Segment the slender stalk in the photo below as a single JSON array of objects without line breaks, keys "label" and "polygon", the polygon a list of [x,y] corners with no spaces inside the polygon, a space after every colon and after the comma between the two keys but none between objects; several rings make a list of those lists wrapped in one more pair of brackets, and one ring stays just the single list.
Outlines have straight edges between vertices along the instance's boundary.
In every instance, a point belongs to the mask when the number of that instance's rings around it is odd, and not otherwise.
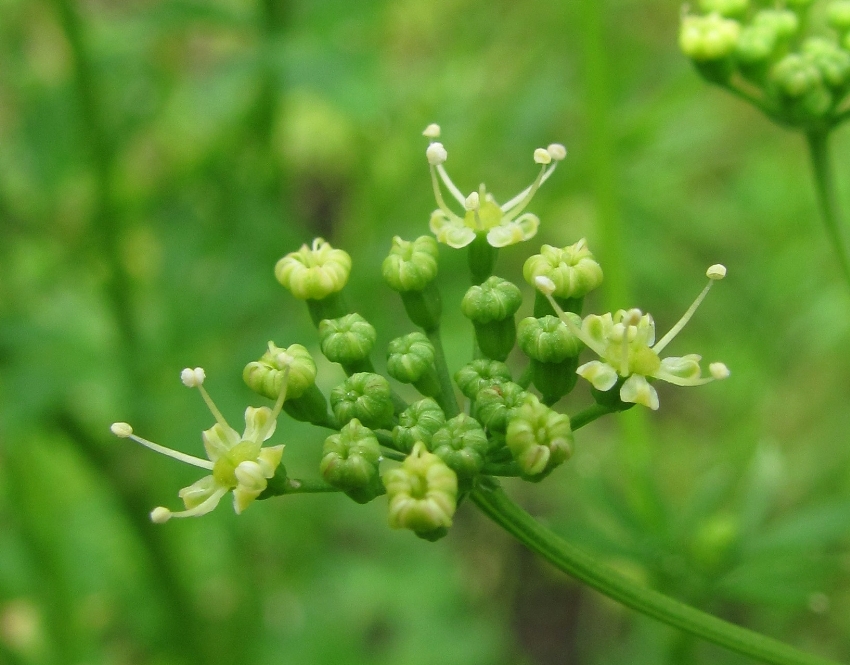
[{"label": "slender stalk", "polygon": [[844,278],[850,287],[850,261],[840,227],[839,216],[834,176],[829,156],[828,144],[829,130],[814,130],[807,133],[807,140],[815,184],[815,188],[822,217],[828,236],[839,263]]},{"label": "slender stalk", "polygon": [[438,399],[441,407],[449,419],[459,414],[460,410],[457,403],[454,392],[454,388],[450,377],[441,338],[439,327],[430,330],[426,330],[426,335],[434,347],[435,353],[435,366],[440,384],[441,392]]},{"label": "slender stalk", "polygon": [[831,661],[805,653],[771,638],[728,622],[698,610],[654,590],[646,588],[614,571],[545,528],[506,495],[500,488],[491,490],[479,489],[472,492],[471,499],[486,515],[534,552],[538,554],[562,571],[572,576],[612,599],[657,620],[743,655],[749,656],[759,661],[779,665],[838,665]]},{"label": "slender stalk", "polygon": [[614,411],[605,405],[595,404],[581,411],[570,418],[571,430],[575,431],[603,416],[611,413]]},{"label": "slender stalk", "polygon": [[297,479],[288,479],[283,489],[279,494],[283,495],[290,494],[302,494],[331,493],[340,492],[341,490],[321,481],[317,481]]}]

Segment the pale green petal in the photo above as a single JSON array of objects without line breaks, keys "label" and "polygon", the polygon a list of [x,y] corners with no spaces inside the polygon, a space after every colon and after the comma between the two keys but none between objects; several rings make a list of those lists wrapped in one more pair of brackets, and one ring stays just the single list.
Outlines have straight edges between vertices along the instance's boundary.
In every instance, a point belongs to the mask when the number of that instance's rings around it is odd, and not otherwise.
[{"label": "pale green petal", "polygon": [[[220,487],[211,474],[202,478],[191,485],[180,490],[178,494],[179,498],[183,500],[186,509],[191,509],[196,507],[211,497]],[[215,507],[214,505],[210,510]]]},{"label": "pale green petal", "polygon": [[670,357],[666,358],[661,361],[661,367],[652,375],[657,378],[678,386],[693,386],[702,385],[713,380],[711,377],[702,377],[700,364],[701,356],[695,354],[691,354],[683,357]]},{"label": "pale green petal", "polygon": [[582,321],[582,331],[594,342],[593,346],[599,349],[604,349],[608,343],[608,338],[614,326],[612,315],[607,313],[601,316],[595,315],[589,315]]},{"label": "pale green petal", "polygon": [[252,441],[257,443],[261,443],[260,437],[262,436],[262,441],[268,440],[273,434],[276,428],[276,423],[272,418],[272,410],[266,407],[248,407],[245,412],[245,416],[246,428],[243,436],[243,440]]},{"label": "pale green petal", "polygon": [[524,240],[522,229],[514,222],[509,222],[495,227],[489,230],[487,234],[487,242],[493,247],[499,248],[504,247],[518,243]]},{"label": "pale green petal", "polygon": [[576,372],[591,383],[597,390],[604,391],[610,390],[616,383],[618,379],[618,375],[615,369],[606,363],[598,361],[591,361],[579,367]]},{"label": "pale green petal", "polygon": [[238,487],[233,491],[234,499],[234,510],[237,514],[241,514],[263,491],[255,491],[240,487]]},{"label": "pale green petal", "polygon": [[266,478],[271,478],[274,474],[281,461],[282,456],[285,446],[283,445],[264,447],[259,454],[257,461],[263,470],[263,473]]},{"label": "pale green petal", "polygon": [[231,428],[224,428],[218,423],[202,433],[202,436],[207,456],[211,461],[215,462],[241,440],[237,432]]},{"label": "pale green petal", "polygon": [[475,238],[475,232],[466,226],[460,221],[449,220],[441,211],[437,210],[432,215],[429,224],[431,231],[435,234],[437,241],[455,248],[461,248],[466,246],[472,242]]},{"label": "pale green petal", "polygon": [[538,217],[530,213],[525,213],[513,221],[518,225],[522,231],[523,235],[523,240],[528,240],[535,236],[538,230],[540,222]]},{"label": "pale green petal", "polygon": [[638,374],[634,374],[625,381],[620,390],[620,399],[625,402],[641,404],[655,410],[659,409],[659,402],[657,393],[652,385],[650,385],[644,376]]}]

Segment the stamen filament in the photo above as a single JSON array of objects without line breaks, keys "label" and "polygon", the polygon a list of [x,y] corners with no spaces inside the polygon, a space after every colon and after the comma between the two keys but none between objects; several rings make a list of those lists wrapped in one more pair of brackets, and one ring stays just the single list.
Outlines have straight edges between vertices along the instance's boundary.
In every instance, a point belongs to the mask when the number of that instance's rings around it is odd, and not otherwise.
[{"label": "stamen filament", "polygon": [[212,399],[201,383],[197,387],[212,414],[219,425],[227,430],[231,430],[231,428],[224,417],[214,403]]},{"label": "stamen filament", "polygon": [[182,462],[198,467],[209,470],[213,470],[213,462],[170,449],[140,437],[134,434],[132,434],[126,437],[154,451]]},{"label": "stamen filament", "polygon": [[623,324],[622,354],[620,372],[621,376],[625,377],[629,375],[629,327],[627,324]]},{"label": "stamen filament", "polygon": [[430,169],[433,190],[437,204],[441,211],[450,219],[457,222],[462,222],[463,220],[457,215],[449,209],[444,200],[439,185],[437,178],[437,174],[434,166],[432,165]]},{"label": "stamen filament", "polygon": [[559,317],[567,326],[571,333],[577,337],[600,357],[604,357],[605,348],[599,345],[567,316],[566,314],[551,294],[545,292],[544,294]]},{"label": "stamen filament", "polygon": [[539,183],[536,182],[526,188],[506,203],[500,206],[501,210],[505,213],[511,212],[512,208],[525,199],[532,190],[535,185],[539,188],[551,175],[559,163],[557,161],[553,161],[548,167],[544,166],[545,172],[539,182]]},{"label": "stamen filament", "polygon": [[265,441],[265,436],[269,428],[273,426],[280,414],[284,404],[286,397],[288,385],[288,381],[290,370],[290,366],[286,365],[283,371],[283,375],[280,392],[273,408],[271,417],[262,430],[261,435],[257,438],[261,441]]},{"label": "stamen filament", "polygon": [[532,199],[534,195],[539,188],[543,181],[543,177],[547,170],[547,166],[543,165],[537,177],[530,187],[526,191],[525,196],[514,206],[505,211],[502,222],[505,223],[514,219],[517,215],[521,213]]},{"label": "stamen filament", "polygon": [[442,164],[438,164],[436,168],[443,182],[449,191],[462,206],[465,202],[465,198],[457,186],[453,182]]},{"label": "stamen filament", "polygon": [[202,515],[207,513],[214,509],[228,490],[227,488],[219,488],[203,502],[192,508],[182,511],[174,512],[170,512],[170,518],[176,518],[193,517],[198,515]]},{"label": "stamen filament", "polygon": [[715,280],[710,279],[708,283],[690,307],[681,318],[662,339],[657,342],[651,349],[657,353],[660,353],[678,334],[682,330],[692,317],[704,299],[711,288]]}]

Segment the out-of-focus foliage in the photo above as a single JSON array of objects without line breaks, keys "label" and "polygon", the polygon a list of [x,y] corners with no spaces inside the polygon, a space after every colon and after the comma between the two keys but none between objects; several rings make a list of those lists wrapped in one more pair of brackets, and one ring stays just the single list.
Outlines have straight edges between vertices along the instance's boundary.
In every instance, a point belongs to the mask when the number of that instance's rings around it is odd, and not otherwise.
[{"label": "out-of-focus foliage", "polygon": [[[700,607],[841,661],[850,658],[850,353],[850,307],[818,222],[801,142],[764,121],[756,112],[701,83],[677,50],[678,3],[667,0],[593,2],[257,0],[1,0],[0,5],[0,663],[146,663],[583,663],[742,662],[631,614],[542,566],[465,504],[449,537],[433,545],[387,528],[385,499],[361,508],[341,495],[285,497],[255,504],[238,518],[224,505],[204,519],[150,525],[149,508],[177,503],[176,490],[194,480],[189,470],[108,435],[109,422],[129,419],[140,434],[197,455],[209,415],[177,378],[183,366],[204,365],[209,389],[229,416],[256,402],[240,379],[242,366],[261,355],[268,341],[306,344],[321,358],[307,314],[274,280],[273,265],[283,254],[321,234],[355,260],[348,293],[379,331],[378,350],[407,331],[397,297],[382,284],[380,267],[394,233],[410,239],[425,232],[433,206],[421,131],[430,122],[441,122],[451,171],[466,191],[484,180],[497,197],[531,182],[533,148],[561,140],[571,154],[534,202],[542,223],[537,239],[503,250],[496,272],[520,284],[522,261],[544,242],[562,247],[585,236],[608,274],[626,278],[602,286],[610,306],[643,306],[666,330],[702,287],[705,266],[721,260],[730,272],[670,352],[698,349],[732,367],[732,379],[696,391],[663,386],[661,412],[607,419],[578,433],[574,458],[541,487],[508,487],[553,528],[622,570]],[[464,256],[441,246],[440,282],[448,314],[444,334],[453,371],[470,355],[471,329],[458,307],[466,286]],[[276,437],[287,443],[284,461],[293,475],[317,475],[323,434],[283,419]],[[850,216],[848,138],[836,135],[841,195]],[[326,393],[343,378],[339,368],[323,364],[318,381]],[[569,412],[590,402],[585,389],[575,391]],[[531,313],[530,290],[518,315]]]}]

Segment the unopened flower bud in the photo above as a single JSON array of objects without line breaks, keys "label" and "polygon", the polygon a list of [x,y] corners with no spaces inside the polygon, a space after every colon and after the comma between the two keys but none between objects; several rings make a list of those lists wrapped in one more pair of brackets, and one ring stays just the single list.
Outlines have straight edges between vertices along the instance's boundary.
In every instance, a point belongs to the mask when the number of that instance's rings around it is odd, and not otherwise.
[{"label": "unopened flower bud", "polygon": [[385,281],[393,290],[400,292],[421,291],[435,279],[438,271],[438,244],[432,236],[422,236],[411,242],[402,239],[396,235],[393,239],[389,255],[384,260],[382,266],[382,274]]},{"label": "unopened flower bud", "polygon": [[419,536],[433,541],[443,536],[452,524],[452,518],[456,509],[457,491],[457,475],[437,456],[427,451],[424,444],[420,442],[415,445],[411,453],[398,468],[393,468],[383,473],[383,481],[387,491],[389,506],[389,527],[411,529]]},{"label": "unopened flower bud", "polygon": [[[548,363],[558,363],[568,358],[577,356],[584,347],[583,343],[572,333],[566,324],[560,318],[553,316],[546,316],[541,318],[528,317],[520,321],[518,328],[518,344],[524,353],[531,359]],[[579,329],[582,324],[581,316],[571,313],[566,313],[574,322]]]},{"label": "unopened flower bud", "polygon": [[288,366],[287,387],[287,399],[295,399],[301,397],[314,385],[317,371],[315,363],[306,348],[299,344],[293,344],[285,349],[278,347],[270,340],[267,350],[259,360],[247,364],[243,372],[243,378],[248,387],[259,394],[273,400],[280,395],[285,370]]},{"label": "unopened flower bud", "polygon": [[487,453],[489,444],[487,437],[482,427],[476,419],[462,413],[446,422],[444,426],[434,433],[429,446],[432,452],[445,462],[457,475],[459,481],[465,484],[476,476],[484,465],[484,459]]},{"label": "unopened flower bud", "polygon": [[515,344],[516,330],[514,315],[522,303],[521,290],[510,282],[492,275],[481,285],[472,286],[464,296],[461,306],[463,314],[472,321],[475,329],[477,343],[483,355],[489,358],[504,361]]},{"label": "unopened flower bud", "polygon": [[344,383],[332,390],[330,396],[331,407],[339,423],[345,424],[356,418],[365,426],[373,429],[386,428],[391,428],[394,409],[389,382],[383,377],[373,373],[364,372],[353,374]]},{"label": "unopened flower bud", "polygon": [[515,409],[522,405],[529,393],[517,384],[510,381],[493,384],[479,391],[476,398],[475,407],[475,415],[480,422],[492,432],[504,433]]},{"label": "unopened flower bud", "polygon": [[526,479],[539,480],[571,456],[573,439],[569,418],[565,415],[556,412],[542,404],[530,394],[523,405],[515,410],[506,431],[506,443]]},{"label": "unopened flower bud", "polygon": [[469,399],[475,399],[479,391],[495,383],[503,383],[511,380],[511,373],[507,366],[502,362],[484,359],[477,359],[461,368],[454,376],[455,381],[463,394]]},{"label": "unopened flower bud", "polygon": [[827,6],[827,21],[830,26],[841,33],[850,32],[850,0],[835,0]]},{"label": "unopened flower bud", "polygon": [[422,442],[429,447],[433,434],[445,424],[446,420],[444,413],[435,400],[426,398],[413,403],[399,415],[399,424],[393,429],[392,436],[396,447],[400,450],[409,452],[417,442]]},{"label": "unopened flower bud", "polygon": [[739,16],[745,13],[749,6],[749,0],[699,0],[699,8],[705,13],[710,13],[715,12],[726,17],[734,17]]},{"label": "unopened flower bud", "polygon": [[542,284],[535,281],[539,277],[546,277],[556,285],[552,294],[559,298],[580,298],[599,286],[603,279],[602,269],[587,246],[587,242],[583,239],[574,244],[560,249],[549,245],[543,245],[540,254],[529,257],[524,264],[523,271],[524,277],[529,284],[541,290]]},{"label": "unopened flower bud", "polygon": [[320,468],[321,474],[327,483],[344,491],[358,503],[366,503],[383,492],[379,474],[379,464],[381,457],[380,446],[373,432],[354,418],[343,427],[338,434],[333,434],[325,440]]},{"label": "unopened flower bud", "polygon": [[345,367],[357,364],[368,358],[374,346],[377,336],[374,327],[370,324],[360,315],[356,313],[352,313],[340,318],[322,320],[319,325],[318,332],[322,352],[330,361],[339,363]]},{"label": "unopened flower bud", "polygon": [[434,347],[425,334],[418,332],[414,332],[392,340],[388,347],[387,370],[390,376],[403,383],[414,383],[420,380],[434,365],[435,353]]},{"label": "unopened flower bud", "polygon": [[430,165],[435,166],[442,164],[447,160],[447,152],[442,143],[438,142],[435,142],[430,144],[426,150],[426,156]]},{"label": "unopened flower bud", "polygon": [[803,54],[809,57],[819,71],[825,84],[831,88],[840,90],[844,87],[850,76],[850,55],[831,40],[821,37],[813,37],[806,40],[803,44],[802,50]]},{"label": "unopened flower bud", "polygon": [[777,38],[781,40],[788,39],[796,34],[799,29],[799,19],[796,13],[792,11],[784,9],[765,9],[757,12],[752,21],[751,25],[755,27],[764,27],[775,31]]},{"label": "unopened flower bud", "polygon": [[725,18],[718,13],[714,13],[704,16],[688,15],[683,18],[679,35],[679,45],[684,54],[698,62],[707,62],[721,60],[732,54],[735,48],[740,32],[740,25],[737,21]]},{"label": "unopened flower bud", "polygon": [[794,53],[787,55],[774,66],[771,71],[771,78],[783,94],[792,98],[799,98],[822,84],[822,77],[820,71],[811,59],[798,54]]},{"label": "unopened flower bud", "polygon": [[751,25],[743,28],[740,33],[735,52],[736,57],[742,65],[756,65],[768,61],[776,49],[778,34],[775,28],[762,25]]},{"label": "unopened flower bud", "polygon": [[347,282],[351,267],[351,258],[344,250],[335,249],[321,238],[316,238],[310,248],[305,244],[298,251],[290,253],[278,261],[275,267],[275,275],[278,281],[298,299],[307,300],[322,300],[341,290]]}]

